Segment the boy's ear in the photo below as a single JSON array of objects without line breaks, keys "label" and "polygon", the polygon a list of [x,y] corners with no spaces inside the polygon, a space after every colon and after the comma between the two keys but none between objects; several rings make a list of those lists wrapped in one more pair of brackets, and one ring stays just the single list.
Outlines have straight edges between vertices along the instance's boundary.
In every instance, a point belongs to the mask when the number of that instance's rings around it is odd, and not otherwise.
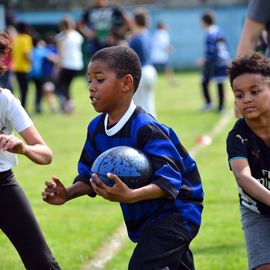
[{"label": "boy's ear", "polygon": [[133,92],[134,82],[133,78],[130,74],[126,74],[128,75],[125,75],[122,82],[122,86],[123,86],[122,88],[124,92],[126,92],[132,90]]}]

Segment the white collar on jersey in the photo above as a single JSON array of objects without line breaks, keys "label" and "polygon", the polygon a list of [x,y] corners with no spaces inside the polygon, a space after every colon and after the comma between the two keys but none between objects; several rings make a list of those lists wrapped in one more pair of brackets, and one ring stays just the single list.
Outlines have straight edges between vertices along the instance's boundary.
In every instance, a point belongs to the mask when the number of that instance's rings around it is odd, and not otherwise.
[{"label": "white collar on jersey", "polygon": [[105,130],[106,135],[111,136],[115,135],[126,123],[129,119],[135,110],[136,108],[136,106],[133,101],[132,101],[127,111],[126,112],[118,122],[118,123],[111,128],[108,129],[108,115],[107,113],[104,120],[104,124]]}]

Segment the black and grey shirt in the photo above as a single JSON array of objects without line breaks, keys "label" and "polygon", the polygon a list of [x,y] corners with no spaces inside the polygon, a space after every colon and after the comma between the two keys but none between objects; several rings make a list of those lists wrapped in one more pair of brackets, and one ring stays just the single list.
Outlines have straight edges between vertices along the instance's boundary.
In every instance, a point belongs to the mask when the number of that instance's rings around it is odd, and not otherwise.
[{"label": "black and grey shirt", "polygon": [[[263,186],[270,190],[270,148],[266,146],[264,142],[249,128],[244,119],[239,119],[233,128],[229,133],[227,139],[227,148],[228,158],[229,162],[234,159],[247,159],[249,164],[252,176]],[[255,199],[238,187],[239,192],[240,204],[258,213],[270,215],[270,207]]]}]

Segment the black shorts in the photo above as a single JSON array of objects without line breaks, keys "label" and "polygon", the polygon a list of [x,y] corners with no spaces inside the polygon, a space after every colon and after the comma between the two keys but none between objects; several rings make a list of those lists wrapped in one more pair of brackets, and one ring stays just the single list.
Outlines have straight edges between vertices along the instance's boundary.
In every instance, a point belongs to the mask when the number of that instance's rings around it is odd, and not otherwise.
[{"label": "black shorts", "polygon": [[130,260],[128,270],[195,270],[194,265],[192,252],[189,250],[190,239],[184,234],[183,221],[179,213],[174,213],[167,215],[161,219],[146,227],[140,236],[136,247]]},{"label": "black shorts", "polygon": [[211,80],[214,76],[215,72],[215,67],[213,63],[208,63],[207,61],[203,67],[202,74],[202,78],[203,82],[207,82]]}]

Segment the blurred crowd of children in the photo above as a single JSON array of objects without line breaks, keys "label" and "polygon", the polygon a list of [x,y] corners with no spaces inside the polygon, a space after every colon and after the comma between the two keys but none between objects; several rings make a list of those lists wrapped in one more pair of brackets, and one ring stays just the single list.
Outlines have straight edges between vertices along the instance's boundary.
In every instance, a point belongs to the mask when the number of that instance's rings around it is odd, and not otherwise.
[{"label": "blurred crowd of children", "polygon": [[134,101],[156,117],[154,95],[157,72],[165,72],[172,86],[176,85],[172,70],[169,65],[169,60],[172,50],[169,33],[164,23],[158,22],[156,30],[150,33],[149,24],[149,15],[146,10],[140,9],[127,15],[119,7],[110,5],[108,1],[96,0],[93,6],[85,8],[80,19],[76,22],[72,16],[63,16],[54,32],[40,33],[25,22],[18,22],[7,26],[5,30],[12,38],[13,45],[12,52],[2,61],[7,71],[0,78],[0,87],[11,89],[20,99],[22,105],[27,111],[31,110],[28,103],[29,89],[31,83],[35,89],[33,109],[36,114],[41,114],[47,105],[51,113],[61,112],[65,114],[71,114],[75,107],[74,100],[72,96],[71,85],[77,75],[83,74],[91,57],[97,50],[114,45],[120,45],[129,46],[134,49],[139,56],[143,67],[144,75],[138,93],[138,98]]}]

